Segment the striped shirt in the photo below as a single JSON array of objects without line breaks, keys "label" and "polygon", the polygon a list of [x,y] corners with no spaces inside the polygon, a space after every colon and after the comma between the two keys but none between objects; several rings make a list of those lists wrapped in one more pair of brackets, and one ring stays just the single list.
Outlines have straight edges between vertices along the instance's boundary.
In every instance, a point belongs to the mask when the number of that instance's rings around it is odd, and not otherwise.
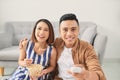
[{"label": "striped shirt", "polygon": [[[43,68],[45,68],[50,65],[48,65],[49,63],[52,49],[52,46],[49,45],[43,54],[39,55],[40,54],[36,54],[36,52],[34,50],[34,43],[31,41],[29,41],[28,44],[26,51],[26,58],[29,59],[33,59],[32,65],[33,64],[40,64],[45,67]],[[19,66],[12,76],[12,77],[8,79],[10,80],[30,80],[30,78],[28,74],[28,69],[25,67]],[[39,78],[38,79],[38,80],[42,80],[47,79],[47,78],[49,74],[46,74],[46,75]]]}]

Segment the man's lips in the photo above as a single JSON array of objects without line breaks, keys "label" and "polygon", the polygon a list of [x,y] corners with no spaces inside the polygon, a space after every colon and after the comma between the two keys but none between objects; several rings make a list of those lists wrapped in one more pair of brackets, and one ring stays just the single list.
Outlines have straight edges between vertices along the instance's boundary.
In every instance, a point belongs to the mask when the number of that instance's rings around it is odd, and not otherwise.
[{"label": "man's lips", "polygon": [[74,38],[66,38],[68,41],[72,41]]}]

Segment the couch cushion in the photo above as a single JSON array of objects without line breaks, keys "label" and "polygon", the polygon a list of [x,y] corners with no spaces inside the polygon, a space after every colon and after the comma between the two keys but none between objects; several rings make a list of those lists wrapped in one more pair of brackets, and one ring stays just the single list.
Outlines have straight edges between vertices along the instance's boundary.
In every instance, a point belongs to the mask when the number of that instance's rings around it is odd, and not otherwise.
[{"label": "couch cushion", "polygon": [[20,54],[19,47],[17,46],[11,46],[11,47],[0,50],[0,60],[18,60],[19,54]]},{"label": "couch cushion", "polygon": [[82,40],[84,40],[91,44],[93,44],[94,38],[97,33],[97,25],[95,23],[89,22],[80,22],[80,33],[79,38]]},{"label": "couch cushion", "polygon": [[54,31],[55,37],[56,38],[60,36],[59,31],[59,23],[57,22],[52,22],[53,27]]},{"label": "couch cushion", "polygon": [[34,22],[7,22],[5,26],[6,31],[5,29],[5,31],[13,36],[12,43],[14,45],[18,45],[20,40],[26,38],[30,38],[31,37],[34,26]]},{"label": "couch cushion", "polygon": [[95,27],[91,27],[87,28],[84,32],[81,37],[81,40],[84,40],[90,43],[91,45],[92,43],[94,38],[97,32]]},{"label": "couch cushion", "polygon": [[6,48],[7,47],[12,46],[12,36],[10,34],[4,33],[0,33],[0,49]]}]

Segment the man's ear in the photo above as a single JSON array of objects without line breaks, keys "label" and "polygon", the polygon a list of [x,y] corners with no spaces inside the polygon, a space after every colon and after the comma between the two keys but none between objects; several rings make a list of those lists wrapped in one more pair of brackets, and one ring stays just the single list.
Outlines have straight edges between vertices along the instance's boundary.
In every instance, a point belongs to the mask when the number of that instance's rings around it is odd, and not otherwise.
[{"label": "man's ear", "polygon": [[59,32],[61,38],[61,34],[60,25],[59,27]]}]

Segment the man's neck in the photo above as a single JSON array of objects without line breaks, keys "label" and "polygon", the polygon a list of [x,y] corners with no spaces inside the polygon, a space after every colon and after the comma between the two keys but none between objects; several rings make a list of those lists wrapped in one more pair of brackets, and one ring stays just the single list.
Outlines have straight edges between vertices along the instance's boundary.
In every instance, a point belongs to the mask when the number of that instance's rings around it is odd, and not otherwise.
[{"label": "man's neck", "polygon": [[74,46],[72,44],[68,45],[65,44],[66,48],[72,48]]}]

